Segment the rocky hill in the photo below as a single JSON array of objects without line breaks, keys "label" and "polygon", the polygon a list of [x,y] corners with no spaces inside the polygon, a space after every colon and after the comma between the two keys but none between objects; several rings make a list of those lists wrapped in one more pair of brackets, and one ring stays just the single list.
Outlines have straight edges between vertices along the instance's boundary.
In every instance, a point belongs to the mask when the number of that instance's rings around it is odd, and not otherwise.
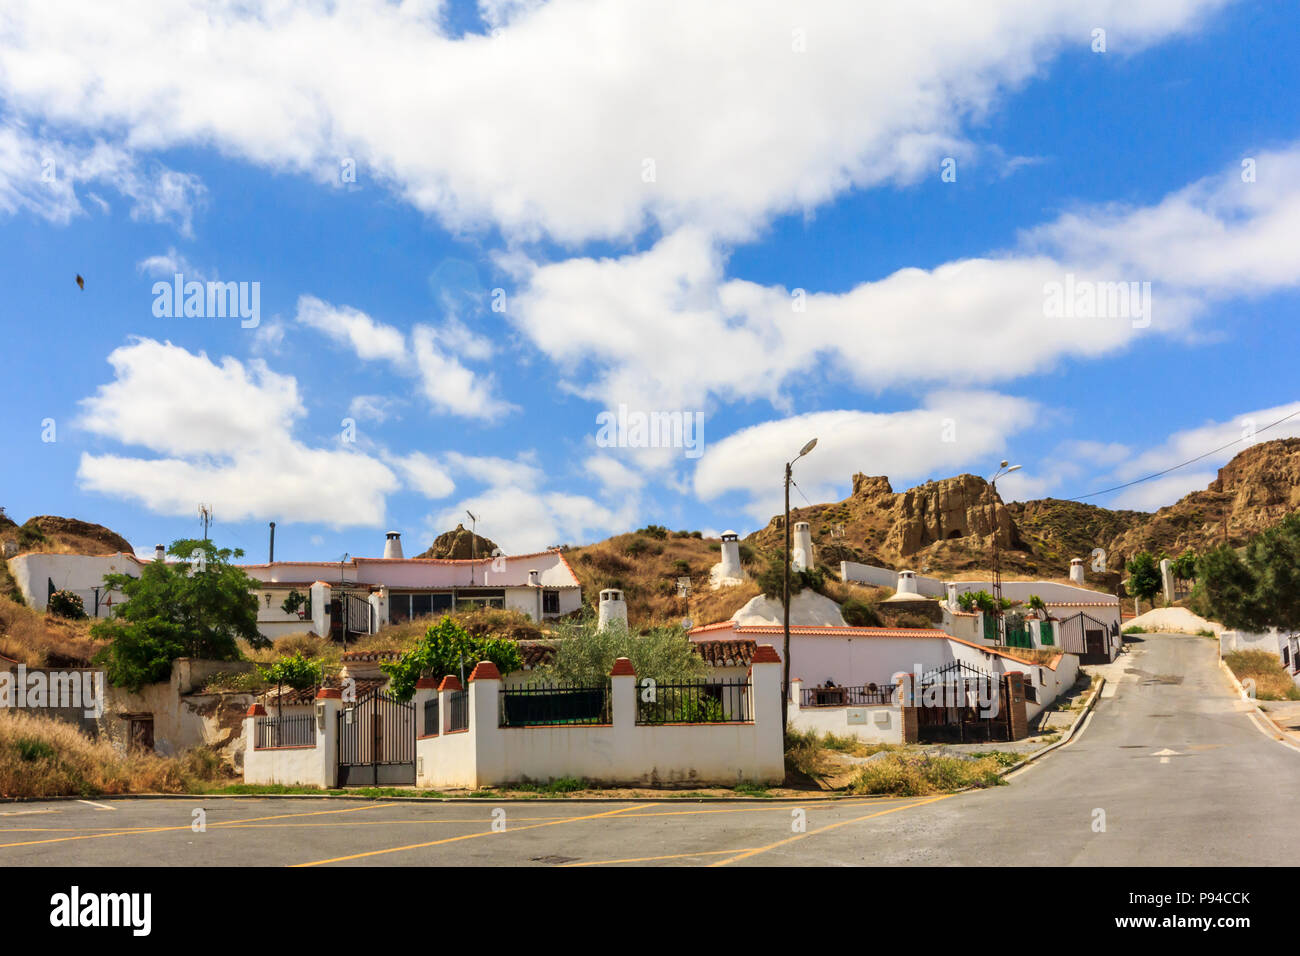
[{"label": "rocky hill", "polygon": [[104,526],[76,519],[45,515],[34,516],[20,526],[0,508],[0,542],[10,554],[22,551],[43,551],[88,554],[111,554],[119,552],[133,553],[132,546],[122,537]]},{"label": "rocky hill", "polygon": [[469,559],[476,556],[480,558],[491,557],[498,548],[495,543],[464,528],[462,524],[458,524],[454,530],[439,535],[430,547],[415,557],[424,558],[455,559]]}]

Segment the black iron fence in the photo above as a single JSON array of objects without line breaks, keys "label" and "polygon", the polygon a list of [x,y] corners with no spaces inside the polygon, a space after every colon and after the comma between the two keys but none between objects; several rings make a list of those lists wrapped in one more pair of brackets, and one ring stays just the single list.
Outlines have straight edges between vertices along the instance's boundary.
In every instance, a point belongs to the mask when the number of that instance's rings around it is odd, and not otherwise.
[{"label": "black iron fence", "polygon": [[611,724],[611,696],[609,686],[586,686],[535,684],[503,688],[500,692],[500,727],[514,727],[565,724]]},{"label": "black iron fence", "polygon": [[801,693],[800,706],[804,708],[843,706],[863,706],[894,703],[897,689],[895,685],[870,683],[865,685],[804,688]]},{"label": "black iron fence", "polygon": [[748,681],[743,680],[664,683],[643,679],[637,685],[637,724],[747,722],[753,720]]},{"label": "black iron fence", "polygon": [[427,736],[439,735],[439,695],[435,692],[433,696],[425,700],[424,704],[423,725],[423,734]]},{"label": "black iron fence", "polygon": [[316,739],[316,719],[313,713],[284,716],[273,716],[259,717],[255,718],[255,749],[263,749],[283,747],[314,746]]},{"label": "black iron fence", "polygon": [[449,695],[445,731],[450,732],[467,730],[469,726],[469,694],[467,690],[453,692]]}]

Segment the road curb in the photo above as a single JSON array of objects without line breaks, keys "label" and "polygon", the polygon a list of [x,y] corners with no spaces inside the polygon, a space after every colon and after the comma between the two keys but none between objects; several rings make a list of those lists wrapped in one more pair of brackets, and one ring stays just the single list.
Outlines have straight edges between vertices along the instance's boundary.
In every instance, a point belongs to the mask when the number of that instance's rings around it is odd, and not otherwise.
[{"label": "road curb", "polygon": [[1293,733],[1280,725],[1262,706],[1262,702],[1250,696],[1220,655],[1219,666],[1226,674],[1242,700],[1253,703],[1254,712],[1265,720],[1275,731],[1279,735],[1277,739],[1284,742],[1299,743]]},{"label": "road curb", "polygon": [[1023,760],[1002,770],[998,775],[1004,778],[1054,750],[1070,742],[1074,737],[1083,722],[1095,707],[1106,681],[1105,676],[1099,676],[1093,688],[1093,692],[1083,710],[1062,739],[1029,755]]},{"label": "road curb", "polygon": [[[290,794],[209,794],[167,793],[95,795],[94,800],[105,801],[183,800],[245,800],[262,799],[285,800],[330,800],[443,804],[448,803],[481,804],[601,804],[616,803],[729,804],[833,803],[848,800],[897,799],[896,795],[880,794],[855,795],[847,794],[812,798],[791,796],[769,797],[696,797],[692,798],[663,796],[635,797],[578,797],[574,798],[552,797],[469,797],[372,796],[348,793],[342,794],[322,792]],[[37,803],[81,802],[92,798],[72,796],[43,797],[0,798],[0,805],[13,805]]]}]

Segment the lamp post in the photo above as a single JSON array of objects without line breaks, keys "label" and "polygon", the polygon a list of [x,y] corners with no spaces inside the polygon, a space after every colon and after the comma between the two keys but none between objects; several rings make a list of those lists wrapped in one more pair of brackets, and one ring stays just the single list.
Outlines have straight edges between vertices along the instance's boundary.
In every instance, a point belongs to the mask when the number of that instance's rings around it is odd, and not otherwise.
[{"label": "lamp post", "polygon": [[998,528],[996,520],[996,479],[1020,469],[1020,464],[1009,466],[1007,460],[1002,460],[998,472],[989,480],[992,517],[992,569],[996,620],[998,624],[999,642],[1003,642],[1002,593],[1001,588],[1000,555],[998,540]]},{"label": "lamp post", "polygon": [[790,517],[790,489],[793,463],[809,453],[817,444],[818,439],[814,438],[804,445],[794,460],[785,463],[784,476],[784,563],[783,586],[783,669],[782,704],[781,708],[783,734],[787,724],[789,691],[791,678],[790,655],[790,562],[791,540]]}]

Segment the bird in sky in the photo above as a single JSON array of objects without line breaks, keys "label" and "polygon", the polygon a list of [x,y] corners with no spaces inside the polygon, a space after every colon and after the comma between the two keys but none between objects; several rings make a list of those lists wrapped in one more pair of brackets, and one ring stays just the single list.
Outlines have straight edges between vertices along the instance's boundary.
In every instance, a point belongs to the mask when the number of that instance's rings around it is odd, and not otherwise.
[{"label": "bird in sky", "polygon": [[76,283],[80,289],[84,291],[84,285],[85,283],[83,277],[79,274],[77,274],[75,279]]}]

